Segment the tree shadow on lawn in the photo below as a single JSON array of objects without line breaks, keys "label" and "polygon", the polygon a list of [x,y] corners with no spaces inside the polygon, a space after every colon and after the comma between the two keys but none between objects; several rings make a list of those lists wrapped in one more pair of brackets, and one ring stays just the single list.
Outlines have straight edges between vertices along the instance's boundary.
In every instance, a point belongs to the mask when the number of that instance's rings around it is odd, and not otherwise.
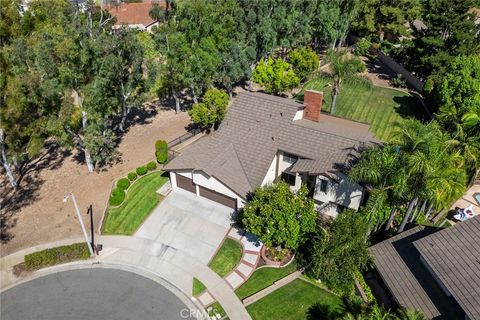
[{"label": "tree shadow on lawn", "polygon": [[[5,178],[0,183],[0,242],[3,244],[8,243],[14,236],[9,230],[15,226],[17,221],[16,215],[22,208],[31,204],[39,199],[38,190],[45,181],[40,176],[41,171],[45,169],[54,170],[60,167],[64,159],[70,155],[69,151],[62,149],[55,143],[47,142],[45,149],[41,155],[20,167],[20,176],[17,181],[18,185],[18,189],[13,189]],[[1,172],[1,175],[5,176],[5,172]]]},{"label": "tree shadow on lawn", "polygon": [[423,105],[419,98],[414,96],[408,95],[402,96],[394,96],[393,99],[397,106],[394,107],[395,112],[403,118],[414,118],[424,122],[430,121],[431,117]]},{"label": "tree shadow on lawn", "polygon": [[338,320],[341,316],[345,314],[345,309],[326,304],[316,303],[310,307],[307,311],[307,320],[320,320],[318,319],[327,320]]}]

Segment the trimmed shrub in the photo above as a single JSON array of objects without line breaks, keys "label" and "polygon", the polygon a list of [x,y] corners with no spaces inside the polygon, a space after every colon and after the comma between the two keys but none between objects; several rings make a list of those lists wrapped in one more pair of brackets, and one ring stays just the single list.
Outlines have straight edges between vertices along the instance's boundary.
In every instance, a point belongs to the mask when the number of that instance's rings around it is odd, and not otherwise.
[{"label": "trimmed shrub", "polygon": [[156,169],[157,168],[157,164],[153,161],[152,161],[148,163],[147,164],[146,166],[149,171],[152,171]]},{"label": "trimmed shrub", "polygon": [[28,270],[34,270],[53,265],[65,263],[77,260],[85,260],[89,258],[90,254],[86,243],[78,243],[69,245],[52,248],[36,252],[29,254],[24,257],[25,268]]},{"label": "trimmed shrub", "polygon": [[147,167],[143,166],[141,166],[136,169],[136,173],[140,176],[144,175],[146,174],[148,170]]},{"label": "trimmed shrub", "polygon": [[113,190],[109,200],[109,204],[112,206],[116,206],[121,205],[125,198],[125,193],[123,189],[117,187]]},{"label": "trimmed shrub", "polygon": [[358,56],[364,56],[368,54],[369,52],[369,48],[371,47],[372,43],[367,39],[365,38],[361,38],[355,45],[355,47],[354,54]]},{"label": "trimmed shrub", "polygon": [[137,176],[138,176],[136,172],[131,172],[129,173],[128,174],[128,178],[131,182],[132,181],[136,180]]},{"label": "trimmed shrub", "polygon": [[129,187],[130,183],[129,179],[125,178],[122,178],[118,180],[116,185],[118,189],[119,188],[123,190],[125,190]]},{"label": "trimmed shrub", "polygon": [[156,152],[155,151],[156,158],[158,163],[165,164],[168,160],[168,145],[166,141],[162,140],[158,140],[155,144],[155,148]]}]

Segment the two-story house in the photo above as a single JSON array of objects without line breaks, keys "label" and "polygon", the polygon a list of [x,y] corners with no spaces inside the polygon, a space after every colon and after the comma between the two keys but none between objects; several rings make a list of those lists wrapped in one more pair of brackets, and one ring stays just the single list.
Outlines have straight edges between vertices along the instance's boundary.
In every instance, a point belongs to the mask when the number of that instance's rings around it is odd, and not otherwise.
[{"label": "two-story house", "polygon": [[367,124],[352,121],[321,113],[323,93],[314,91],[305,91],[304,103],[289,99],[258,93],[247,92],[238,94],[229,107],[225,118],[217,131],[195,143],[179,156],[166,165],[165,170],[170,171],[171,187],[184,189],[236,209],[243,206],[249,194],[257,187],[271,183],[280,178],[290,184],[292,191],[297,190],[303,182],[308,186],[319,210],[323,213],[334,217],[345,208],[358,209],[364,196],[364,189],[359,185],[348,181],[341,169],[356,155],[359,148],[374,140]]}]

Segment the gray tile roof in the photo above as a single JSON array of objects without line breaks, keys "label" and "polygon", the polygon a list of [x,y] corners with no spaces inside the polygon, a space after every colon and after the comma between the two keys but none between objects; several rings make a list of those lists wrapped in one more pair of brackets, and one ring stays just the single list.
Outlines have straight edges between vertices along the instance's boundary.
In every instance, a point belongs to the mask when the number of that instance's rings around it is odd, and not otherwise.
[{"label": "gray tile roof", "polygon": [[374,140],[368,125],[331,116],[322,113],[319,123],[307,120],[299,120],[293,121],[296,111],[305,107],[302,103],[289,99],[258,93],[245,92],[239,94],[232,102],[225,117],[218,130],[209,136],[201,139],[172,161],[164,168],[168,170],[179,170],[183,169],[202,170],[220,180],[240,196],[244,198],[248,192],[252,191],[261,184],[272,161],[278,150],[295,154],[304,158],[316,160],[316,165],[309,168],[317,173],[333,169],[336,163],[344,164],[348,153],[357,148],[362,144]]},{"label": "gray tile roof", "polygon": [[480,319],[480,216],[476,216],[464,222],[459,223],[454,226],[444,229],[429,236],[414,242],[415,246],[433,270],[469,317],[471,319]]},{"label": "gray tile roof", "polygon": [[374,258],[374,263],[376,268],[390,291],[400,306],[410,309],[422,311],[428,318],[439,319],[464,319],[464,314],[457,302],[451,297],[447,297],[436,281],[420,259],[420,253],[414,246],[415,241],[428,238],[434,236],[438,233],[439,228],[429,228],[421,226],[417,226],[388,239],[369,248]]}]

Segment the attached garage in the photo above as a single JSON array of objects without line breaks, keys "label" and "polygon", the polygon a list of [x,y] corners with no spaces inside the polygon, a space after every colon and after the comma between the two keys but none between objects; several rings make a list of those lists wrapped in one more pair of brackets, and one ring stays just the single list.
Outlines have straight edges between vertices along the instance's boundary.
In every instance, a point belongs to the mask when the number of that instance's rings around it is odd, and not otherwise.
[{"label": "attached garage", "polygon": [[199,186],[199,190],[200,196],[202,196],[209,199],[229,207],[235,210],[237,209],[237,200],[233,198],[229,197],[225,195],[209,189]]},{"label": "attached garage", "polygon": [[194,193],[196,193],[196,187],[193,182],[192,179],[185,177],[179,174],[177,174],[176,177],[176,183],[178,187],[191,192]]}]

